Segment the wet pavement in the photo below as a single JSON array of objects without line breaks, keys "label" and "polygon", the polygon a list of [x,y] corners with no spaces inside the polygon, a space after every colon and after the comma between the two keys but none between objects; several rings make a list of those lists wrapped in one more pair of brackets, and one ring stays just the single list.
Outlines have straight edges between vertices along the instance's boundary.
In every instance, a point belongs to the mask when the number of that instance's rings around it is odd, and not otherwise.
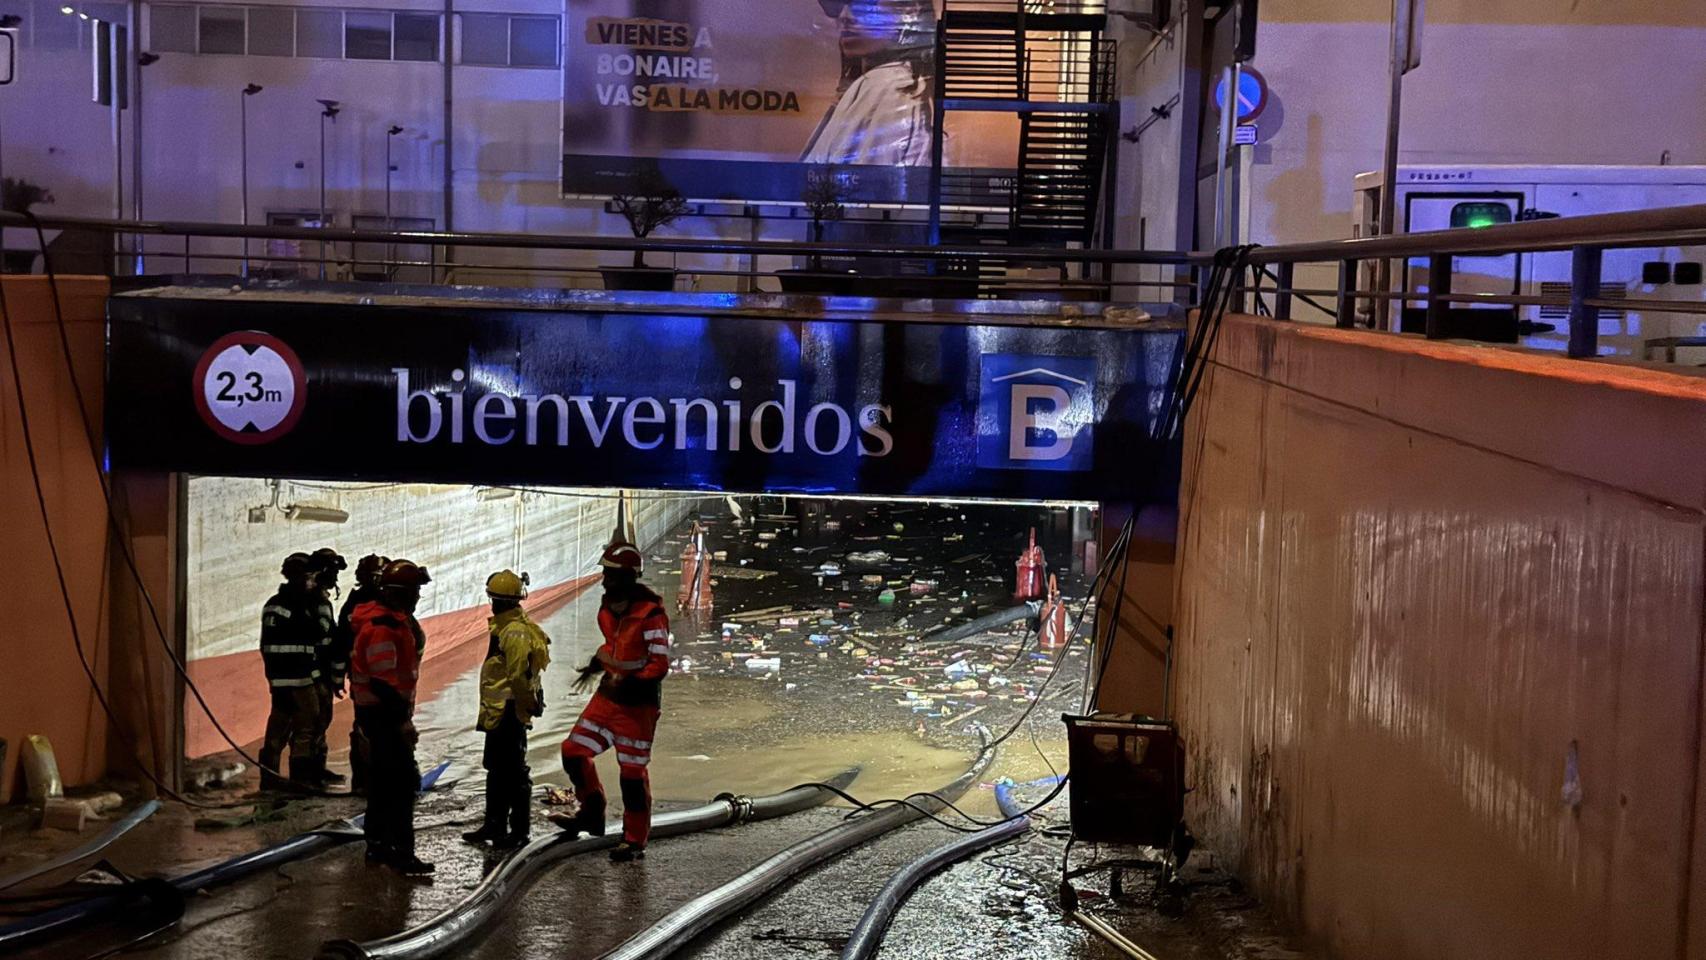
[{"label": "wet pavement", "polygon": [[[1082,642],[1064,652],[1053,680],[1043,686],[1056,660],[1023,621],[963,641],[940,643],[930,633],[1011,606],[1016,561],[1034,524],[1076,615],[1089,579],[1071,570],[1071,518],[1067,510],[745,498],[702,517],[716,561],[711,609],[672,618],[676,670],[668,680],[651,773],[659,809],[700,803],[725,791],[761,795],[860,766],[852,793],[873,800],[939,787],[963,771],[977,750],[975,723],[1006,731],[1039,693],[1043,699],[1001,751],[986,779],[1034,780],[1066,765],[1061,714],[1079,707],[1087,656]],[[373,939],[421,922],[467,895],[496,861],[457,839],[480,816],[480,735],[472,729],[477,695],[472,673],[450,683],[417,713],[422,768],[449,759],[445,780],[420,803],[421,854],[440,866],[434,883],[416,884],[366,865],[358,842],[192,899],[182,923],[126,951],[154,958],[311,958],[325,939]],[[457,955],[488,958],[597,956],[678,905],[849,814],[841,804],[787,818],[656,842],[643,863],[616,867],[601,856],[578,857],[542,875],[482,939]],[[927,881],[896,918],[883,957],[1118,957],[1053,907],[1063,840],[1038,828],[1020,840]],[[824,865],[693,946],[692,954],[714,958],[834,956],[871,896],[896,868],[956,835],[945,826],[913,824]],[[1091,896],[1085,904],[1164,957],[1286,957],[1261,913],[1219,873],[1189,873],[1183,918],[1158,913],[1147,876],[1131,875],[1119,902]],[[233,828],[207,828],[210,817],[243,818],[253,807],[191,813],[175,804],[111,848],[106,858],[136,873],[175,874],[357,812],[355,800],[310,799]],[[546,710],[529,741],[535,784],[566,785],[557,751],[584,700],[568,687],[598,643],[596,590],[540,619],[553,641]],[[649,551],[646,580],[674,607],[685,527]],[[28,958],[92,956],[121,937],[117,928],[104,927],[25,953]],[[959,804],[973,817],[997,815],[987,781]],[[608,787],[615,786],[614,760],[598,760]],[[1107,888],[1106,873],[1078,881],[1085,889]],[[1051,822],[1065,824],[1065,799],[1051,807]],[[0,855],[0,875],[18,867]],[[234,792],[205,799],[241,802]]]}]

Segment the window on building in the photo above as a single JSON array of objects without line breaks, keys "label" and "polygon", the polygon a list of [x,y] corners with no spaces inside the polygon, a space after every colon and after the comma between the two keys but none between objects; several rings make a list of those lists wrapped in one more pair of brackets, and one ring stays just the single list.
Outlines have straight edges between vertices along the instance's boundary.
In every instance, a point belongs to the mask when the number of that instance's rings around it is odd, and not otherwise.
[{"label": "window on building", "polygon": [[244,7],[218,7],[204,6],[199,8],[199,52],[203,54],[242,54],[246,52],[245,26],[246,20]]},{"label": "window on building", "polygon": [[555,68],[559,62],[559,18],[552,16],[530,16],[499,14],[462,14],[461,19],[461,64],[470,65]]},{"label": "window on building", "polygon": [[501,14],[461,14],[461,64],[470,65],[507,66],[509,55],[509,17]]},{"label": "window on building", "polygon": [[401,61],[437,61],[439,57],[439,16],[430,15],[397,13],[395,17],[395,59]]},{"label": "window on building", "polygon": [[314,58],[343,58],[344,19],[342,10],[332,10],[301,8],[296,11],[296,56]]},{"label": "window on building", "polygon": [[344,56],[349,59],[388,60],[392,58],[392,23],[393,15],[389,13],[351,10],[345,13],[344,46]]},{"label": "window on building", "polygon": [[295,55],[295,14],[289,7],[250,7],[248,13],[248,54],[258,56],[290,57]]},{"label": "window on building", "polygon": [[510,65],[529,67],[556,67],[558,63],[559,37],[558,17],[523,17],[517,16],[510,19]]},{"label": "window on building", "polygon": [[197,12],[195,7],[186,5],[157,5],[150,5],[148,50],[155,52],[171,52],[192,53],[196,51],[196,32]]}]

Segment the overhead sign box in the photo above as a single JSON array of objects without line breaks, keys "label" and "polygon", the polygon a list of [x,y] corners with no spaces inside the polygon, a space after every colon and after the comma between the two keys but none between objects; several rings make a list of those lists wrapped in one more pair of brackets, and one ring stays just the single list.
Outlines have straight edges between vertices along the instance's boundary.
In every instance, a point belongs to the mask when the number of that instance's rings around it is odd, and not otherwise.
[{"label": "overhead sign box", "polygon": [[616,301],[531,310],[517,303],[352,302],[354,297],[178,296],[169,291],[113,298],[109,307],[109,443],[114,467],[242,476],[816,493],[859,493],[1035,499],[1166,500],[1176,487],[1177,451],[1150,438],[1181,338],[1176,325],[1155,322],[1091,325],[941,322],[941,315],[906,320],[808,319],[773,311],[707,310],[703,299],[671,294],[643,311]]}]

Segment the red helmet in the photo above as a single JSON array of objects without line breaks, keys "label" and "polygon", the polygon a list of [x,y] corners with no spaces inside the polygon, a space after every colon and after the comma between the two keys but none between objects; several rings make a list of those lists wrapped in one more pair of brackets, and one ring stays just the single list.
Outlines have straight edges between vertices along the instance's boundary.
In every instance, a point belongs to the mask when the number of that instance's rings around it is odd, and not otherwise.
[{"label": "red helmet", "polygon": [[600,566],[609,569],[628,569],[637,574],[641,572],[643,564],[643,557],[640,550],[632,544],[618,540],[608,545],[601,556]]},{"label": "red helmet", "polygon": [[385,587],[418,588],[430,582],[431,578],[426,568],[405,559],[396,559],[386,564],[379,577],[380,584]]}]

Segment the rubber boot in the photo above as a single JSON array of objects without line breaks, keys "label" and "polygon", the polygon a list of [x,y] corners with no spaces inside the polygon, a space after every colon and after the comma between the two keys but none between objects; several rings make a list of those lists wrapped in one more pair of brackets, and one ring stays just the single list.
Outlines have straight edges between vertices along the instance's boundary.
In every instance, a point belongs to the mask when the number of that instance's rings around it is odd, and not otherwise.
[{"label": "rubber boot", "polygon": [[505,832],[502,823],[502,795],[496,777],[488,773],[485,786],[485,807],[482,825],[476,830],[461,834],[462,841],[472,843],[482,843],[499,841],[504,838]]},{"label": "rubber boot", "polygon": [[280,776],[273,772],[279,770],[281,760],[280,755],[262,749],[257,759],[261,772],[260,789],[265,790],[276,790],[285,789],[287,782],[284,777]]},{"label": "rubber boot", "polygon": [[621,863],[644,859],[645,853],[645,847],[625,840],[610,850],[609,859],[613,862]]},{"label": "rubber boot", "polygon": [[386,858],[382,862],[387,866],[397,871],[406,877],[419,879],[432,876],[436,869],[433,863],[422,860],[414,854],[395,854]]},{"label": "rubber boot", "polygon": [[599,837],[604,836],[606,831],[605,817],[606,803],[603,793],[595,793],[583,799],[581,807],[574,821],[574,830],[579,833],[584,833],[590,836]]},{"label": "rubber boot", "polygon": [[529,835],[525,833],[510,833],[492,841],[493,850],[506,851],[518,849],[527,845],[530,841]]},{"label": "rubber boot", "polygon": [[315,766],[312,758],[299,759],[292,757],[290,761],[288,770],[289,782],[288,786],[295,789],[310,788],[316,788],[318,784],[315,774]]}]

